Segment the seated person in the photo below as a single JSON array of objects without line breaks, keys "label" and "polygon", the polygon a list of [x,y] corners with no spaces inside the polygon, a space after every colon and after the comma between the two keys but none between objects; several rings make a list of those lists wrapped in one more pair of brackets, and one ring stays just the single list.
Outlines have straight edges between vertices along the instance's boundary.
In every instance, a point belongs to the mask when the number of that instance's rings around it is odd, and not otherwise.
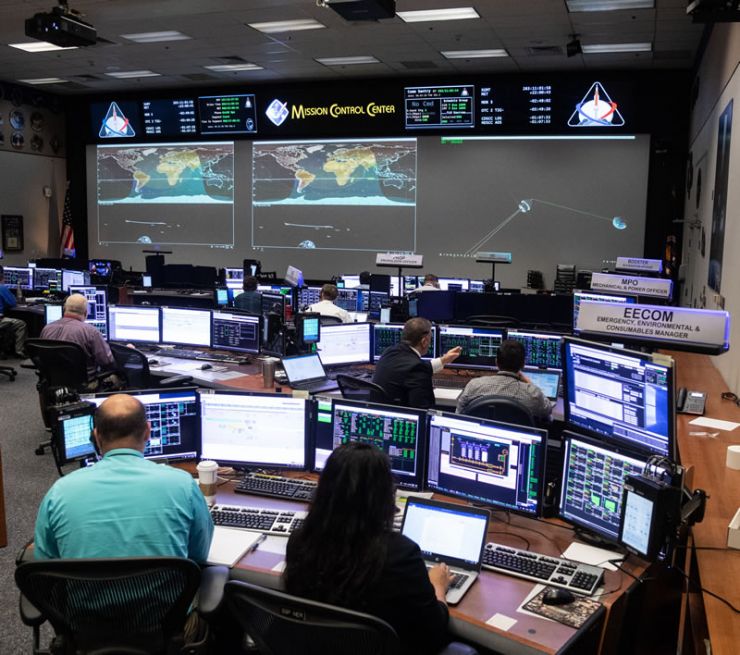
[{"label": "seated person", "polygon": [[[62,318],[47,325],[43,328],[40,335],[41,339],[49,339],[73,342],[80,346],[85,352],[88,378],[92,378],[99,371],[111,370],[111,377],[115,377],[114,372],[116,364],[109,346],[99,331],[91,325],[85,322],[88,314],[88,303],[86,298],[78,293],[73,293],[65,300]],[[121,389],[122,384],[120,380],[112,380],[111,384]]]},{"label": "seated person", "polygon": [[258,281],[256,277],[252,276],[246,276],[243,281],[243,292],[234,298],[234,307],[257,315],[261,314],[261,293],[257,291],[258,285]]},{"label": "seated person", "polygon": [[417,317],[408,320],[404,325],[399,343],[389,347],[384,351],[375,368],[373,382],[382,387],[395,404],[423,409],[431,408],[435,402],[432,376],[457,358],[463,352],[459,346],[450,350],[441,357],[426,361],[420,358],[428,351],[432,338],[432,323],[425,318]]},{"label": "seated person", "polygon": [[15,296],[11,291],[4,283],[4,268],[0,265],[0,325],[9,327],[14,336],[14,345],[16,357],[25,358],[24,347],[27,334],[27,326],[25,321],[4,316],[5,310],[14,308],[17,304]]},{"label": "seated person", "polygon": [[77,470],[56,481],[42,501],[37,517],[34,541],[35,559],[167,556],[189,558],[199,562],[206,561],[213,532],[213,523],[203,496],[195,480],[185,471],[145,460],[142,456],[151,431],[143,405],[136,399],[123,393],[107,398],[96,411],[93,436],[104,458],[93,466]]},{"label": "seated person", "polygon": [[513,340],[503,340],[497,352],[497,359],[498,371],[495,375],[476,377],[467,384],[458,398],[456,412],[463,415],[472,402],[482,397],[495,396],[506,397],[517,401],[531,411],[534,418],[538,420],[548,420],[554,405],[537,386],[532,383],[522,371],[525,361],[525,351],[523,346],[520,342]]},{"label": "seated person", "polygon": [[348,312],[334,304],[334,301],[338,295],[337,287],[333,284],[323,284],[320,294],[320,302],[309,305],[308,312],[318,313],[324,316],[331,316],[338,317],[344,323],[348,323],[353,322]]},{"label": "seated person", "polygon": [[400,637],[402,654],[434,654],[448,642],[447,631],[448,612],[445,597],[450,580],[449,568],[443,564],[434,567],[428,573],[417,544],[391,529],[395,511],[394,484],[387,454],[370,444],[348,443],[337,448],[328,458],[304,525],[290,536],[287,547],[284,580],[286,590],[291,594],[377,616],[391,625]]},{"label": "seated person", "polygon": [[414,294],[429,291],[437,291],[441,290],[440,287],[438,277],[433,274],[429,273],[425,275],[422,286],[415,289],[410,293]]}]

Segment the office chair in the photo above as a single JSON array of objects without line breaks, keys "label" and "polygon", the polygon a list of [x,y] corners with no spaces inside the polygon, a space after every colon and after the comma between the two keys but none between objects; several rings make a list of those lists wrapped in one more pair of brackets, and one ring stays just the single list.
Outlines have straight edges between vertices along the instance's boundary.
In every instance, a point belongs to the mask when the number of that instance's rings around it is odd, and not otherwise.
[{"label": "office chair", "polygon": [[320,315],[320,325],[337,325],[343,323],[342,319],[336,316],[324,315]]},{"label": "office chair", "polygon": [[[15,570],[15,581],[21,593],[20,608],[22,621],[33,629],[33,652],[57,655],[100,655],[116,653],[128,655],[155,655],[192,654],[206,652],[206,638],[195,644],[184,644],[183,630],[195,592],[199,591],[199,612],[213,614],[220,603],[228,573],[227,567],[209,567],[203,570],[194,562],[185,558],[165,557],[50,560],[28,561],[20,564]],[[40,627],[47,619],[56,632],[48,650],[40,649]]]},{"label": "office chair", "polygon": [[382,387],[368,380],[358,378],[343,374],[337,374],[336,380],[343,398],[350,400],[367,401],[388,404],[393,401]]},{"label": "office chair", "polygon": [[475,315],[466,317],[465,323],[473,326],[497,328],[502,327],[519,327],[520,322],[517,318],[509,316],[491,315]]},{"label": "office chair", "polygon": [[[7,343],[7,349],[14,348],[12,331],[10,324],[0,324],[0,344],[2,344],[3,352],[6,348]],[[17,374],[16,368],[10,366],[0,365],[0,374],[8,376],[10,381],[14,381]]]},{"label": "office chair", "polygon": [[[370,615],[290,595],[282,592],[239,581],[229,581],[225,587],[224,598],[228,609],[244,631],[254,640],[261,655],[359,655],[401,655],[400,644],[394,629],[388,624],[380,619]],[[460,643],[453,643],[441,651],[440,655],[477,655],[477,650]]]},{"label": "office chair", "polygon": [[476,399],[465,409],[465,415],[502,422],[535,427],[536,423],[531,411],[526,407],[517,401],[511,398],[502,396],[487,396]]},{"label": "office chair", "polygon": [[576,282],[576,266],[568,264],[558,264],[556,268],[556,275],[554,283],[554,291],[557,293],[572,293]]},{"label": "office chair", "polygon": [[160,378],[151,375],[147,356],[138,350],[119,344],[110,343],[110,348],[117,365],[119,375],[125,380],[127,388],[136,389],[146,389],[158,387],[169,387],[182,386],[192,382],[192,376],[184,375],[176,375],[165,378]]}]

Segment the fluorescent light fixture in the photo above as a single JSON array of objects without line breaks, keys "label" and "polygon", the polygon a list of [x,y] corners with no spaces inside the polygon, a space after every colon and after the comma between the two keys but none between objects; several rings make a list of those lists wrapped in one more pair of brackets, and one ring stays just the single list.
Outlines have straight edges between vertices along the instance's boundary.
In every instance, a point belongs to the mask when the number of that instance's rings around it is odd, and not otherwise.
[{"label": "fluorescent light fixture", "polygon": [[61,83],[65,83],[68,81],[57,77],[50,77],[48,78],[19,79],[18,82],[28,84],[35,85],[54,84]]},{"label": "fluorescent light fixture", "polygon": [[504,49],[482,49],[478,50],[441,51],[441,54],[448,59],[467,59],[480,58],[503,57],[509,57],[508,52]]},{"label": "fluorescent light fixture", "polygon": [[320,58],[315,59],[317,62],[327,66],[355,65],[360,64],[375,64],[381,62],[372,56],[350,56],[348,57]]},{"label": "fluorescent light fixture", "polygon": [[33,53],[51,51],[78,49],[74,46],[68,47],[62,47],[43,41],[32,41],[34,42],[20,43],[12,43],[6,44],[10,47]]},{"label": "fluorescent light fixture", "polygon": [[481,17],[473,7],[458,7],[456,8],[451,8],[428,10],[407,11],[397,12],[397,16],[407,23],[419,22],[476,19]]},{"label": "fluorescent light fixture", "polygon": [[647,9],[655,8],[655,0],[566,0],[568,11],[572,13],[581,12],[609,11],[620,10]]},{"label": "fluorescent light fixture", "polygon": [[149,70],[138,70],[136,71],[125,71],[105,73],[107,75],[119,79],[128,79],[160,76],[160,74]]},{"label": "fluorescent light fixture", "polygon": [[648,42],[646,43],[628,43],[606,44],[582,44],[582,54],[588,54],[617,53],[642,52],[648,52],[652,51],[652,44]]},{"label": "fluorescent light fixture", "polygon": [[218,65],[204,66],[204,68],[217,72],[236,72],[241,71],[262,70],[262,67],[252,63],[246,63],[242,64]]},{"label": "fluorescent light fixture", "polygon": [[129,34],[124,34],[120,35],[122,38],[139,43],[148,43],[174,41],[187,40],[191,39],[191,37],[178,31],[160,31],[158,32],[149,32]]},{"label": "fluorescent light fixture", "polygon": [[325,28],[325,25],[314,19],[293,19],[295,20],[274,21],[270,22],[248,23],[248,26],[263,33],[276,33],[292,31],[299,31]]}]

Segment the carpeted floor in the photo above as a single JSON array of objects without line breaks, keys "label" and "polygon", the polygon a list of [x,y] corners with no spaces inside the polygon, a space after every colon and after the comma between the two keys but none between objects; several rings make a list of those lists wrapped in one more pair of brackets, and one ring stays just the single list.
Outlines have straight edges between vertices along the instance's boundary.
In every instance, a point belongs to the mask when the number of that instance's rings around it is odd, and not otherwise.
[{"label": "carpeted floor", "polygon": [[0,365],[13,365],[19,373],[14,382],[9,382],[6,376],[0,376],[0,441],[8,539],[8,546],[0,549],[0,655],[17,655],[31,653],[31,632],[20,620],[18,612],[18,596],[13,577],[17,552],[32,538],[37,509],[44,494],[58,477],[51,454],[48,450],[44,456],[35,456],[34,451],[39,442],[47,438],[38,404],[35,372],[18,367],[19,359],[0,361]]}]

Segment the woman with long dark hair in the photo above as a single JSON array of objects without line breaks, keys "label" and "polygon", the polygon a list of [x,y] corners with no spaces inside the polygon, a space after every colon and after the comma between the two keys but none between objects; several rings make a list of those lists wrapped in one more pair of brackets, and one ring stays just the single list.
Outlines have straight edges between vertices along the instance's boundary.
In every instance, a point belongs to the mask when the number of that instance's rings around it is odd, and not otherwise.
[{"label": "woman with long dark hair", "polygon": [[388,457],[379,449],[368,444],[351,443],[338,447],[328,459],[306,519],[301,529],[294,532],[288,542],[284,580],[287,591],[292,594],[371,614],[391,623],[401,639],[404,653],[430,654],[439,651],[446,644],[448,614],[445,597],[450,577],[448,567],[440,565],[427,572],[418,546],[407,538],[391,530],[395,510],[394,485]]}]

